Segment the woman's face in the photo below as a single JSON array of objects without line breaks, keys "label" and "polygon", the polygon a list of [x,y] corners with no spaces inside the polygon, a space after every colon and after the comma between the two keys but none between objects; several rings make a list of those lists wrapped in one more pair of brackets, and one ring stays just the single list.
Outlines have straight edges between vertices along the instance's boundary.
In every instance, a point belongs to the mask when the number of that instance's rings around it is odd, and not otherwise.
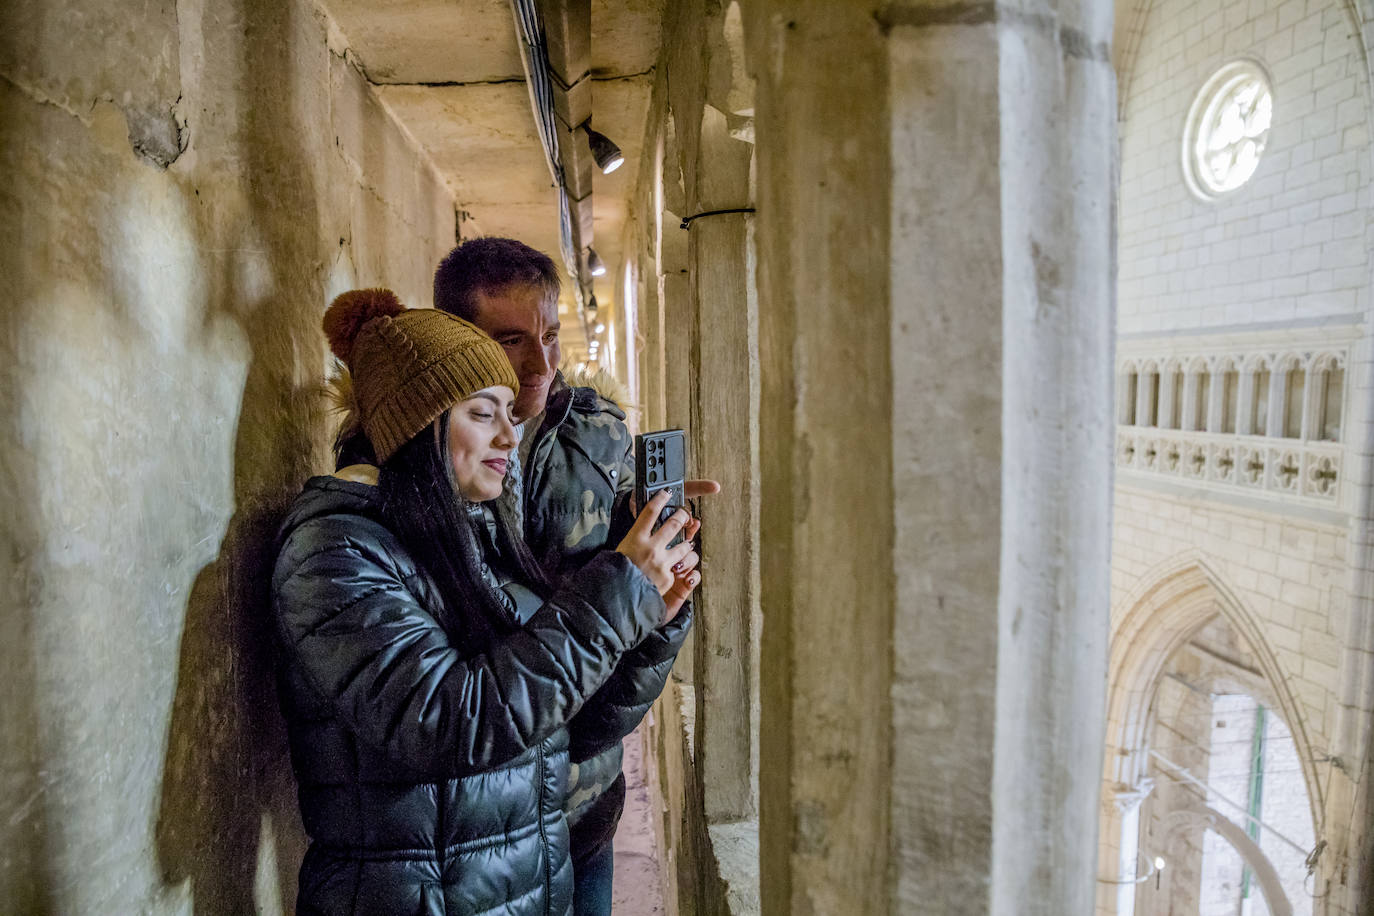
[{"label": "woman's face", "polygon": [[462,496],[469,501],[478,502],[494,499],[501,494],[510,454],[518,442],[511,412],[515,392],[504,386],[494,386],[477,391],[470,397],[454,405],[449,412],[448,455],[455,481]]}]

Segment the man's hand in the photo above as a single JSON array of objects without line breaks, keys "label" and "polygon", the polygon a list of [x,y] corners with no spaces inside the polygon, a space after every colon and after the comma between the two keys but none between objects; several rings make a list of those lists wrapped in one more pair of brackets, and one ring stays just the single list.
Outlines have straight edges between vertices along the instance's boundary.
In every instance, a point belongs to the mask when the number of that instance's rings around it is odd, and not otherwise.
[{"label": "man's hand", "polygon": [[685,498],[691,499],[702,496],[718,494],[721,490],[721,485],[716,481],[708,479],[699,479],[697,480],[685,480],[684,485]]},{"label": "man's hand", "polygon": [[[684,498],[689,500],[702,496],[714,495],[720,493],[722,488],[719,482],[708,479],[684,480]],[[629,501],[631,514],[638,516],[640,509],[632,492]]]}]

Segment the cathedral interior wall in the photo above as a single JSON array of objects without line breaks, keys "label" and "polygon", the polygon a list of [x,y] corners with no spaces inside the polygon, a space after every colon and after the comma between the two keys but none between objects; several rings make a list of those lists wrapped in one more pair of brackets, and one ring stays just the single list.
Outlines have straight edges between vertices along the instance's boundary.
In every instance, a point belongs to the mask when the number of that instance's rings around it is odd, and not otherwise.
[{"label": "cathedral interior wall", "polygon": [[[1338,0],[1276,2],[1155,0],[1143,21],[1138,53],[1122,104],[1119,276],[1119,334],[1128,337],[1193,328],[1233,327],[1262,322],[1346,318],[1368,308],[1367,215],[1371,204],[1368,75],[1359,32],[1346,5]],[[1256,60],[1269,75],[1273,93],[1273,124],[1259,167],[1248,184],[1216,201],[1199,201],[1184,181],[1181,147],[1192,99],[1218,66],[1235,59]]]}]

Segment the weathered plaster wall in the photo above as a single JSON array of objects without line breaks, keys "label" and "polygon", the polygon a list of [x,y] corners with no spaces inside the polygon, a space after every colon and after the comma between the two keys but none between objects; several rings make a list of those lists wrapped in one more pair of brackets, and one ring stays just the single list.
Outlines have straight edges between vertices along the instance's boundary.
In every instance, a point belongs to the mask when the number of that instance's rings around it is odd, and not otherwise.
[{"label": "weathered plaster wall", "polygon": [[392,284],[408,302],[426,303],[432,266],[454,237],[452,202],[343,57],[343,39],[309,0],[122,2],[20,0],[0,13],[0,273],[8,293],[0,325],[0,398],[7,432],[0,450],[0,499],[8,516],[0,540],[0,574],[8,585],[0,626],[4,739],[0,747],[0,909],[21,913],[275,913],[290,908],[302,842],[264,640],[260,589],[276,512],[306,475],[326,466],[326,420],[312,391],[326,367],[318,316],[332,294],[355,284]]}]

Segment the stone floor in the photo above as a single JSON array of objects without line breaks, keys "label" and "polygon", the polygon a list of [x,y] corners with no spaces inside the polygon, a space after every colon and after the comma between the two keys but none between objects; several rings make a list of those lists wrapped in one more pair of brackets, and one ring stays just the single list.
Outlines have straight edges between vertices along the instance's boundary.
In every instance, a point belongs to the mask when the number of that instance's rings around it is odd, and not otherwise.
[{"label": "stone floor", "polygon": [[627,793],[624,813],[615,840],[615,868],[613,894],[613,912],[618,916],[654,916],[665,912],[655,837],[652,825],[652,798],[647,781],[648,776],[643,757],[643,742],[641,733],[637,730],[625,740],[624,769],[627,781]]}]

